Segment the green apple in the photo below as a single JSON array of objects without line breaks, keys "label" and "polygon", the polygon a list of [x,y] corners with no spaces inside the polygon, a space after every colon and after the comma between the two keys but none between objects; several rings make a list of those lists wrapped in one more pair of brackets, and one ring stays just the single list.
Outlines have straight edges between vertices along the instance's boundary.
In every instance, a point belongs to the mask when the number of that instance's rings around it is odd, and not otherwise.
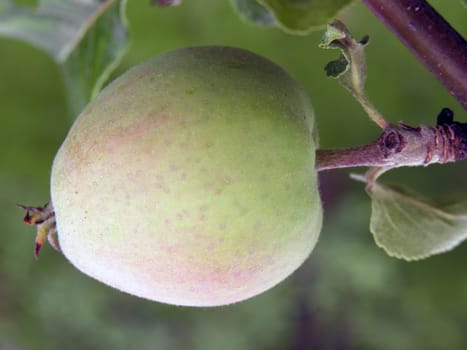
[{"label": "green apple", "polygon": [[51,177],[51,196],[56,218],[59,244],[66,258],[81,271],[110,286],[137,296],[165,303],[195,306],[213,306],[234,303],[264,292],[286,278],[303,263],[315,245],[321,228],[322,214],[315,167],[314,119],[311,105],[306,93],[285,71],[270,61],[246,50],[226,47],[192,47],[165,53],[136,66],[106,87],[79,115],[54,160]]}]

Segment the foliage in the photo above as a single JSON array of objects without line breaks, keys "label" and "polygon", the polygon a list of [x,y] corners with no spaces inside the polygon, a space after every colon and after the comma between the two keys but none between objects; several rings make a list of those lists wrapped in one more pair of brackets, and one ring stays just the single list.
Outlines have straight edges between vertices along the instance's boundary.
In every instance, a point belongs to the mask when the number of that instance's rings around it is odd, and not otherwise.
[{"label": "foliage", "polygon": [[467,202],[465,198],[465,192],[460,201],[453,204],[446,204],[432,203],[407,189],[396,189],[385,185],[375,184],[369,192],[372,202],[372,211],[370,229],[374,236],[377,244],[386,250],[389,255],[408,260],[415,260],[425,258],[431,255],[451,250],[467,238]]},{"label": "foliage", "polygon": [[40,0],[35,8],[17,5],[10,0],[0,0],[0,35],[23,40],[45,51],[60,65],[67,90],[72,114],[76,114],[97,94],[112,71],[119,63],[127,45],[127,38],[125,12],[126,1],[114,0],[97,0],[85,1],[63,0]]},{"label": "foliage", "polygon": [[349,4],[352,0],[299,0],[233,0],[232,2],[239,13],[246,19],[255,23],[263,25],[270,25],[274,23],[279,26],[284,30],[293,34],[299,34],[304,35],[314,30],[321,28],[340,10],[345,6]]}]

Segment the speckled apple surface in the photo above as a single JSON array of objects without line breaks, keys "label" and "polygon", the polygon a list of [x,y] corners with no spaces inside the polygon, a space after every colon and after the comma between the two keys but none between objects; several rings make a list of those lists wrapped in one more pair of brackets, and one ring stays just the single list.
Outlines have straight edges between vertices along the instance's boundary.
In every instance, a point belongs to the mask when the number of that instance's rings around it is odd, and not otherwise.
[{"label": "speckled apple surface", "polygon": [[286,278],[303,263],[315,245],[321,228],[322,214],[314,165],[316,145],[313,137],[314,121],[310,101],[300,86],[281,68],[268,60],[245,50],[225,47],[196,47],[180,49],[160,55],[133,68],[105,88],[79,115],[54,160],[51,177],[51,196],[55,210],[60,247],[67,259],[81,271],[110,286],[137,296],[165,303],[195,306],[213,306],[234,303],[264,292]]}]

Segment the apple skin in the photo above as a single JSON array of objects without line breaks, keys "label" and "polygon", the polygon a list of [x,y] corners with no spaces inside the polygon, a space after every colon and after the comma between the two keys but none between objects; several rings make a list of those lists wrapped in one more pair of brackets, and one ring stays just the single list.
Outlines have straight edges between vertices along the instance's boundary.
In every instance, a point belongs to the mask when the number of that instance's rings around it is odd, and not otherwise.
[{"label": "apple skin", "polygon": [[157,56],[131,69],[104,89],[79,115],[54,160],[51,176],[51,197],[55,211],[59,243],[66,258],[82,272],[114,288],[144,298],[170,304],[192,306],[217,306],[242,301],[265,291],[282,281],[301,265],[315,246],[321,228],[322,212],[317,183],[317,173],[314,166],[316,145],[312,107],[306,93],[283,69],[266,59],[243,49],[211,46],[180,49]]}]

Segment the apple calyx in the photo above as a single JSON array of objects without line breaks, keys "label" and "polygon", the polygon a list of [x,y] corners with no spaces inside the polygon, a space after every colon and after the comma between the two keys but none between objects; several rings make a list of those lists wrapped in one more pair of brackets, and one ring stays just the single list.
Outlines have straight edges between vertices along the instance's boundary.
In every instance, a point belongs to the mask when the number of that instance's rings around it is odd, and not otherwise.
[{"label": "apple calyx", "polygon": [[35,241],[34,256],[37,260],[41,249],[46,239],[47,239],[49,243],[56,251],[61,252],[57,237],[57,233],[55,215],[54,209],[52,203],[49,202],[42,207],[35,207],[18,204],[16,205],[20,208],[26,210],[26,214],[23,221],[27,224],[36,226],[37,230]]}]

